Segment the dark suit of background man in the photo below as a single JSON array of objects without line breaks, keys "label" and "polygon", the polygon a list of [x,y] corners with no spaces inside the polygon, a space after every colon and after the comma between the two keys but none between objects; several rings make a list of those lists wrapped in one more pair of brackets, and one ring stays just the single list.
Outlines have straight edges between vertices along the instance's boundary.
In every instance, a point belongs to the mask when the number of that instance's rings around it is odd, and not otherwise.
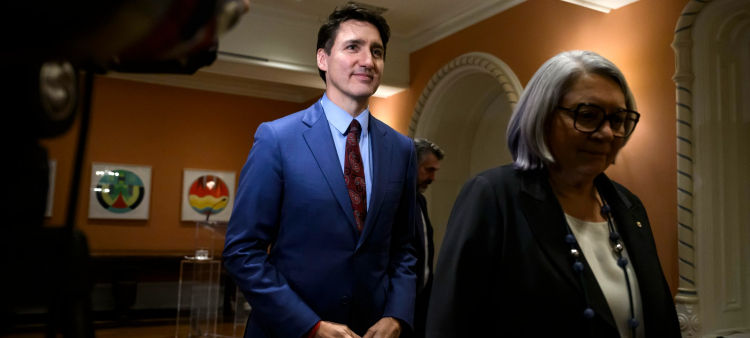
[{"label": "dark suit of background man", "polygon": [[[439,163],[444,157],[444,153],[438,146],[426,139],[419,138],[414,140],[418,160],[417,183],[418,192],[417,199],[419,208],[416,212],[416,235],[414,245],[417,255],[417,296],[415,305],[414,328],[413,338],[425,338],[425,332],[427,312],[432,286],[434,249],[433,236],[433,231],[427,210],[425,198],[422,194],[435,179],[439,167]],[[409,337],[408,333],[404,336]]]},{"label": "dark suit of background man", "polygon": [[369,99],[379,86],[390,30],[381,16],[355,5],[347,5],[336,9],[319,31],[317,46],[317,64],[326,86],[326,94],[307,109],[259,126],[248,159],[241,172],[234,210],[228,226],[224,254],[226,267],[252,307],[244,337],[374,337],[395,338],[403,331],[411,331],[416,293],[415,254],[412,245],[415,227],[414,219],[416,192],[416,156],[412,141],[373,117],[369,111]]}]

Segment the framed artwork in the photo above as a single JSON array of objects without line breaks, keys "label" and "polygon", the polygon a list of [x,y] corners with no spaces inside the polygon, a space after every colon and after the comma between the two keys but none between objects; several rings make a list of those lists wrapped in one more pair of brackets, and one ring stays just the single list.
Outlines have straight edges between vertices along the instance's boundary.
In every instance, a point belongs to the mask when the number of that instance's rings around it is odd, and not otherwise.
[{"label": "framed artwork", "polygon": [[138,219],[143,220],[148,219],[151,191],[151,167],[149,166],[102,163],[92,163],[89,208],[89,218],[98,219]]},{"label": "framed artwork", "polygon": [[52,215],[54,198],[55,184],[57,161],[51,158],[48,162],[49,173],[48,180],[49,183],[48,188],[47,200],[45,213],[45,217],[51,217]]},{"label": "framed artwork", "polygon": [[183,175],[183,184],[181,208],[181,221],[228,221],[232,211],[234,199],[235,172],[210,170],[192,169],[185,168]]}]

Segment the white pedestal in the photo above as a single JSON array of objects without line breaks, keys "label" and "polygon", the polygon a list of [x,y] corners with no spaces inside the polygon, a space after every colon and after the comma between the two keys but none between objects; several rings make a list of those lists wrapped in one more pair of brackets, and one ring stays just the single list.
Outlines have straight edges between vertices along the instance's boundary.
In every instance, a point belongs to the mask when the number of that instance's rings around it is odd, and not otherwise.
[{"label": "white pedestal", "polygon": [[196,222],[195,256],[187,256],[181,262],[177,310],[178,308],[175,338],[216,337],[228,337],[217,333],[220,303],[220,292],[221,260],[216,258],[218,253],[220,254],[226,232],[226,223],[216,222]]},{"label": "white pedestal", "polygon": [[219,304],[219,281],[221,265],[220,261],[208,259],[202,260],[193,258],[181,261],[178,302],[178,310],[176,330],[176,338],[213,337],[217,337],[217,323]]}]

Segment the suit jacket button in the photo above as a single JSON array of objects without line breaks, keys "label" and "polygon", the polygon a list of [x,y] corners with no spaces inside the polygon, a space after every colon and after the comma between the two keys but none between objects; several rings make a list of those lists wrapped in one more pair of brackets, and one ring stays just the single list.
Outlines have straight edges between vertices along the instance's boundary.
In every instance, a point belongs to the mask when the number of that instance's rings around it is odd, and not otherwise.
[{"label": "suit jacket button", "polygon": [[341,304],[343,305],[347,305],[349,302],[349,297],[347,296],[342,296],[341,299]]}]

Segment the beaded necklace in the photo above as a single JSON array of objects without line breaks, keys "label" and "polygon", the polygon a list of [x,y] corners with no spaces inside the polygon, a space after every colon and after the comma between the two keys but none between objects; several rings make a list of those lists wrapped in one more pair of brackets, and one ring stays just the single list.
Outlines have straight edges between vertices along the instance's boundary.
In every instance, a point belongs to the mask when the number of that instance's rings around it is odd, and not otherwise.
[{"label": "beaded necklace", "polygon": [[[613,250],[617,257],[617,264],[622,270],[624,274],[628,293],[628,297],[630,308],[630,317],[627,323],[631,330],[633,338],[636,338],[636,329],[640,324],[635,317],[635,312],[631,285],[626,268],[629,262],[627,258],[622,256],[622,252],[624,247],[620,241],[620,235],[615,229],[611,214],[611,208],[606,202],[597,189],[597,193],[601,200],[601,207],[600,211],[606,218],[609,230],[609,240]],[[586,305],[583,315],[585,319],[592,319],[595,314],[593,310],[590,306],[588,294],[585,282],[583,276],[584,264],[579,260],[580,252],[576,245],[577,241],[571,230],[570,225],[565,221],[567,233],[565,240],[570,246],[570,253],[575,261],[572,266],[573,271],[577,273],[584,290]]]}]

